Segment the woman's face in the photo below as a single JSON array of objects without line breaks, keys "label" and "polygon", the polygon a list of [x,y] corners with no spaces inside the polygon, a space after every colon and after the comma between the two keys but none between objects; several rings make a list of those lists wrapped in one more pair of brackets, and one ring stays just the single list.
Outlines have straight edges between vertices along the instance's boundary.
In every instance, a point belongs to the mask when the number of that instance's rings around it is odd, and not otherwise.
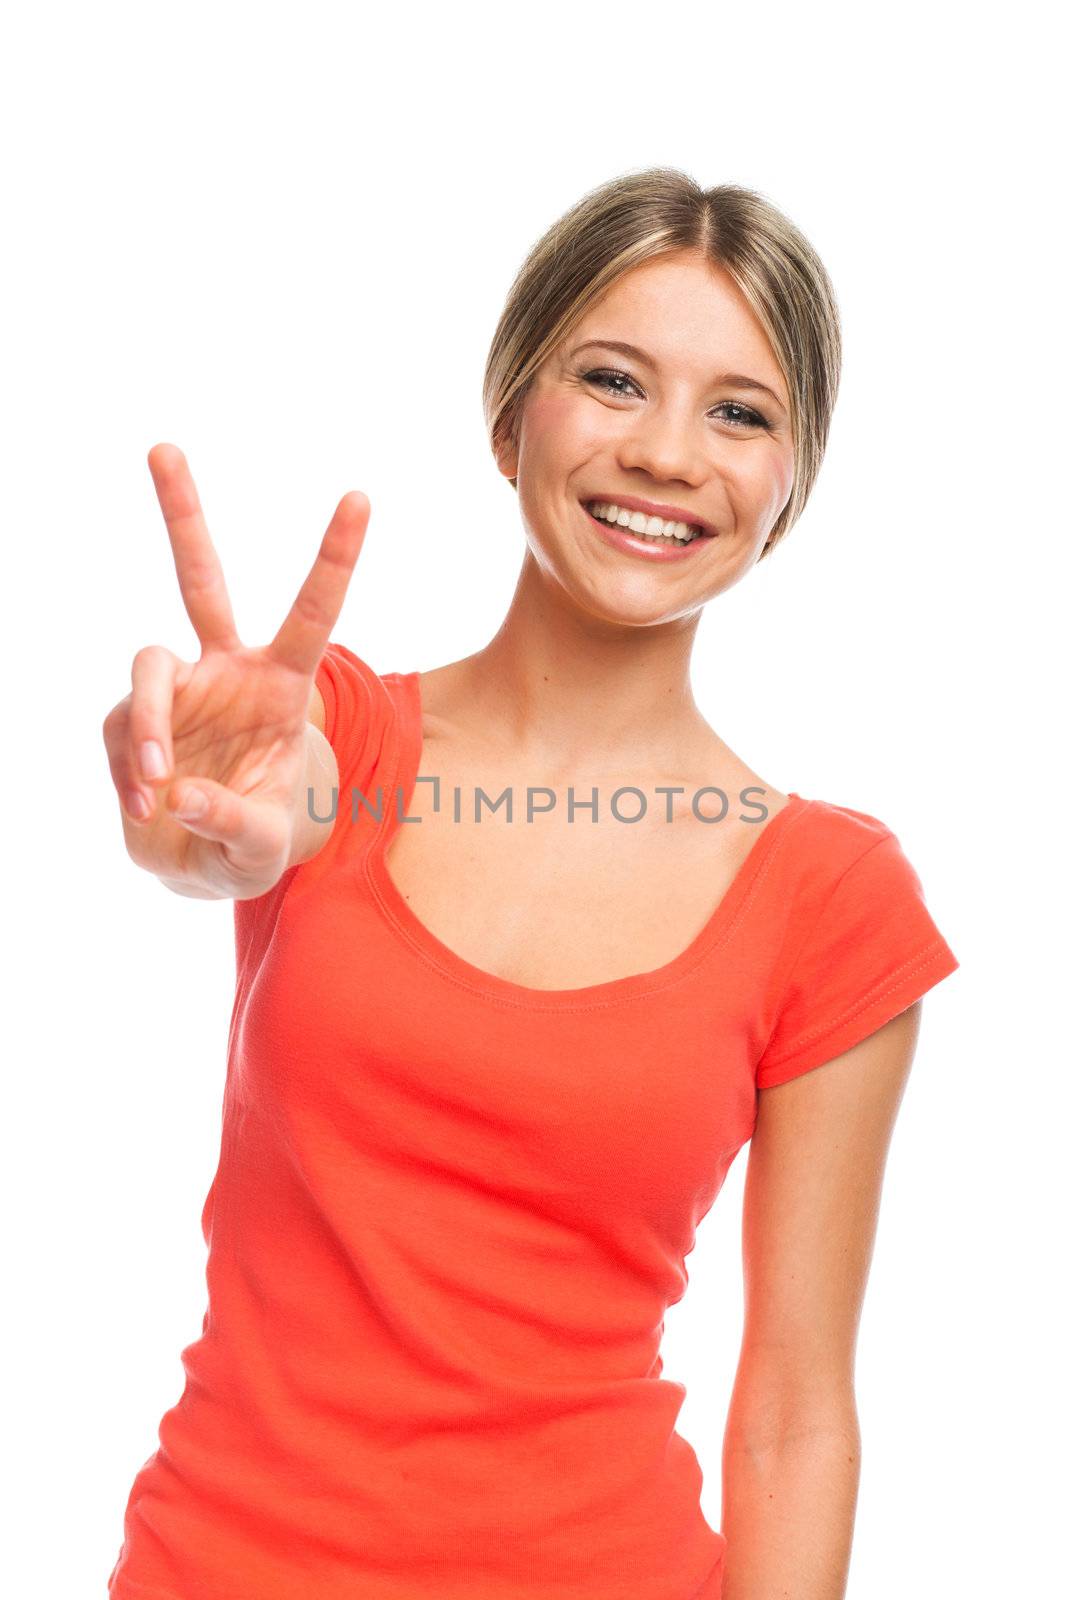
[{"label": "woman's face", "polygon": [[[516,479],[521,513],[532,555],[580,606],[608,620],[648,625],[690,615],[752,567],[791,493],[794,460],[786,381],[763,331],[733,279],[695,252],[685,252],[644,263],[619,279],[539,370],[522,406],[518,444],[505,446],[496,456],[503,476]],[[635,499],[671,507],[714,531],[683,546],[669,538],[645,539],[597,523],[586,506]]]}]

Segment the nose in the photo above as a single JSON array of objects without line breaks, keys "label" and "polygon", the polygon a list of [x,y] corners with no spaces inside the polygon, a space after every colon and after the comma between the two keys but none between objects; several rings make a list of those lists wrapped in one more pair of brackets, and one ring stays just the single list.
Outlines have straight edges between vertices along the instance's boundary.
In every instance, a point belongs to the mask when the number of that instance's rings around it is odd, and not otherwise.
[{"label": "nose", "polygon": [[706,440],[702,441],[689,422],[676,415],[672,416],[665,408],[648,408],[634,422],[634,427],[624,435],[618,446],[618,459],[621,467],[642,470],[650,476],[663,481],[678,480],[692,487],[700,485],[707,471]]}]

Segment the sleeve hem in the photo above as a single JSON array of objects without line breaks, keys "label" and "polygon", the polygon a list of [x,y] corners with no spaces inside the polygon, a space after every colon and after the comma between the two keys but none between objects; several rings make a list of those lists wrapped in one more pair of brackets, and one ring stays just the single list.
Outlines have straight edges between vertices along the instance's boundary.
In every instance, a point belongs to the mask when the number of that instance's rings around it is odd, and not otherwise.
[{"label": "sleeve hem", "polygon": [[351,786],[357,786],[368,749],[377,678],[369,664],[332,639],[327,645],[316,672],[316,683],[323,697],[325,711],[323,732],[336,757],[338,766],[339,802],[344,807]]},{"label": "sleeve hem", "polygon": [[337,695],[330,670],[321,659],[314,679],[324,702],[324,736],[332,748],[335,742],[337,707]]},{"label": "sleeve hem", "polygon": [[763,1063],[756,1069],[756,1088],[772,1087],[823,1064],[848,1050],[906,1009],[959,967],[959,962],[945,941],[939,936],[884,979],[871,991],[830,1024],[811,1031],[787,1057]]}]

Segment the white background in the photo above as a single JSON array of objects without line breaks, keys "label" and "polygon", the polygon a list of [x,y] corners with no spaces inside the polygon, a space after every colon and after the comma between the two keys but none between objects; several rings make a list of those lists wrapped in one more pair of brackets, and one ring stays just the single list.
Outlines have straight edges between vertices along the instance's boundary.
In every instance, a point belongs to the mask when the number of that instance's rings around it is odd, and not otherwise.
[{"label": "white background", "polygon": [[[796,219],[826,260],[843,308],[846,369],[827,462],[806,513],[775,555],[707,609],[692,665],[699,704],[716,729],[775,785],[875,813],[897,832],[962,967],[925,1001],[922,1038],[892,1146],[857,1364],[864,1458],[849,1600],[1048,1594],[1061,1575],[1062,1335],[1051,1292],[1059,1280],[1064,1056],[1057,988],[1064,957],[1058,630],[1063,606],[1061,253],[1052,244],[1062,193],[1051,107],[1059,76],[1041,8],[940,6],[552,5],[449,8],[184,4],[38,5],[4,28],[0,90],[3,143],[3,483],[8,771],[5,1211],[9,1311],[3,1326],[9,1483],[4,1568],[12,1595],[103,1600],[129,1488],[182,1384],[179,1350],[200,1335],[205,1296],[200,1210],[215,1168],[233,978],[232,905],[178,899],[127,861],[100,729],[142,644],[196,654],[144,456],[158,440],[187,452],[247,642],[267,642],[293,599],[340,495],[359,487],[372,499],[371,530],[335,634],[382,671],[428,669],[481,647],[497,628],[516,580],[523,541],[515,495],[493,466],[479,408],[483,360],[512,275],[539,234],[580,195],[610,176],[658,163],[758,189]],[[741,1328],[739,1223],[743,1152],[690,1255],[691,1289],[666,1322],[664,1373],[689,1389],[678,1423],[705,1469],[704,1515],[719,1526],[719,1451]]]}]

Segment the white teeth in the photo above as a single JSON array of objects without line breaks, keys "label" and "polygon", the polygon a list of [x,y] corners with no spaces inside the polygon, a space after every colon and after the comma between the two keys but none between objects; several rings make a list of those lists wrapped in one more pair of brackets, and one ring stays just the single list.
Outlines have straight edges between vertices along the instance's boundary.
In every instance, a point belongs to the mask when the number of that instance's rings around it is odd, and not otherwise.
[{"label": "white teeth", "polygon": [[696,529],[689,523],[677,521],[665,521],[657,516],[647,517],[642,513],[621,508],[612,503],[592,502],[589,508],[592,514],[600,520],[617,524],[650,539],[662,539],[671,538],[680,543],[687,543],[697,536]]}]

